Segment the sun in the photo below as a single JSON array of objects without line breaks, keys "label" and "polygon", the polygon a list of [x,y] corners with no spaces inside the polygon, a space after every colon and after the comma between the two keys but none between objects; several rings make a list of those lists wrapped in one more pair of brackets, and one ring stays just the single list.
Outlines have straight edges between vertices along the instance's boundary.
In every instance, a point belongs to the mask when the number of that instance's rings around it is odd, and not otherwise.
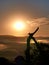
[{"label": "sun", "polygon": [[21,31],[25,29],[25,23],[24,22],[20,20],[19,22],[19,20],[14,23],[14,27],[17,31]]},{"label": "sun", "polygon": [[16,29],[21,30],[24,28],[24,24],[21,22],[17,22],[16,25]]}]

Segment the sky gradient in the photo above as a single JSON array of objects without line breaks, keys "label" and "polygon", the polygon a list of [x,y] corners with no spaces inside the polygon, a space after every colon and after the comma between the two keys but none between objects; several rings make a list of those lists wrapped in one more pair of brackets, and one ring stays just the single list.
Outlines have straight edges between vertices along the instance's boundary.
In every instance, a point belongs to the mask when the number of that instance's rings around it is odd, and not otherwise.
[{"label": "sky gradient", "polygon": [[[35,28],[39,26],[39,29],[40,27],[39,32],[34,36],[49,36],[49,0],[0,0],[0,35],[11,35],[20,36],[24,36],[28,34],[29,32],[33,32],[35,30],[33,29],[37,29]],[[19,33],[16,29],[16,31],[12,29],[14,28],[11,28],[11,24],[15,21],[14,20],[18,19],[16,18],[21,19],[19,18],[24,19],[24,21],[27,25],[27,29],[23,31],[22,31]]]}]

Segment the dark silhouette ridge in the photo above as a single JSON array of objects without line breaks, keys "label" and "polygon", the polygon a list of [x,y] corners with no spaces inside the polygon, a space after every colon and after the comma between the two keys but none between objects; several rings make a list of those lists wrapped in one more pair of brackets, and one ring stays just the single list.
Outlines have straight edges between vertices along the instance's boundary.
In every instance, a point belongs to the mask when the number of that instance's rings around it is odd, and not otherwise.
[{"label": "dark silhouette ridge", "polygon": [[[26,57],[27,63],[31,64],[29,63],[31,63],[30,52],[30,40],[32,39],[35,43],[36,46],[39,53],[38,60],[39,62],[38,63],[39,65],[46,64],[44,65],[48,64],[48,60],[49,56],[47,52],[43,51],[42,47],[40,45],[36,40],[35,37],[32,36],[38,31],[39,27],[37,27],[37,28],[33,33],[29,33],[29,35],[27,39],[27,46],[26,53]],[[36,60],[37,62],[37,57]],[[32,56],[33,56],[33,55],[32,54]],[[46,59],[47,59],[47,60],[46,61]],[[33,64],[33,63],[32,62],[32,64]]]},{"label": "dark silhouette ridge", "polygon": [[11,62],[7,59],[3,57],[0,57],[0,65],[15,65],[15,64]]}]

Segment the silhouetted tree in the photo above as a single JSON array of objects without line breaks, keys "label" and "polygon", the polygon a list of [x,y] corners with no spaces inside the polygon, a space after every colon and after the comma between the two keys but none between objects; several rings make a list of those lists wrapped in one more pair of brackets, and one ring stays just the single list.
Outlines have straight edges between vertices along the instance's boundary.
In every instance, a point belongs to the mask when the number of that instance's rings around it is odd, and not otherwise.
[{"label": "silhouetted tree", "polygon": [[38,48],[39,48],[38,44],[34,37],[32,36],[38,31],[39,27],[32,33],[29,33],[29,35],[27,39],[27,48],[25,54],[26,52],[26,60],[29,64],[31,62],[30,57],[30,40],[32,39],[35,43],[37,47]]}]

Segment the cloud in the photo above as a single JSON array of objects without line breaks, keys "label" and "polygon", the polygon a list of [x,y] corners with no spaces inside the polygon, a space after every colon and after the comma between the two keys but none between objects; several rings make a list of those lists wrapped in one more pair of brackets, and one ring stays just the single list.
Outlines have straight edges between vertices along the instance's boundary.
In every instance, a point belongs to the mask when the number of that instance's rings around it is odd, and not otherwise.
[{"label": "cloud", "polygon": [[48,18],[44,17],[40,17],[42,18],[35,18],[31,21],[26,22],[32,26],[34,25],[37,26],[49,25],[49,16]]}]

